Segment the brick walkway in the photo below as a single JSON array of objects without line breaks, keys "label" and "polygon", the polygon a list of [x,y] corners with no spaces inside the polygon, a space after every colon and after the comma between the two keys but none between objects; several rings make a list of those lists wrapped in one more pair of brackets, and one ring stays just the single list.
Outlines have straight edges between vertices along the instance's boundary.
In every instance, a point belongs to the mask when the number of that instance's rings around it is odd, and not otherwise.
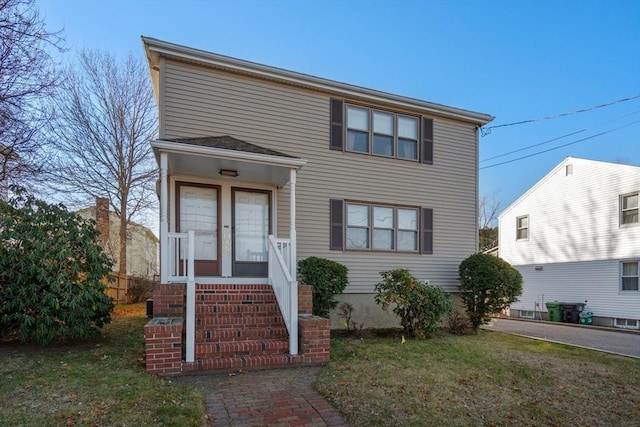
[{"label": "brick walkway", "polygon": [[222,374],[181,377],[177,381],[194,385],[204,392],[210,426],[318,426],[348,426],[337,411],[310,386],[317,378],[322,368],[309,367],[239,373],[234,375]]}]

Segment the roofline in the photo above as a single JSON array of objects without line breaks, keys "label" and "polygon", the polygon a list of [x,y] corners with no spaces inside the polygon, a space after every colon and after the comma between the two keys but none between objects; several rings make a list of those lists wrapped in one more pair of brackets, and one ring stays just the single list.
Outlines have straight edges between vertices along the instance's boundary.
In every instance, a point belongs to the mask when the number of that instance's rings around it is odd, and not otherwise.
[{"label": "roofline", "polygon": [[307,162],[307,160],[298,158],[286,157],[241,151],[201,146],[157,139],[150,142],[154,151],[172,152],[173,153],[199,155],[233,160],[237,160],[274,165],[298,169],[302,168]]},{"label": "roofline", "polygon": [[159,67],[159,59],[161,55],[170,56],[206,65],[215,68],[238,73],[326,92],[338,95],[346,95],[374,102],[380,102],[399,107],[418,109],[437,115],[453,118],[473,123],[479,126],[484,126],[495,118],[490,115],[452,107],[388,93],[313,76],[217,54],[164,41],[149,37],[141,36],[150,68]]},{"label": "roofline", "polygon": [[627,165],[596,160],[587,159],[570,156],[568,156],[546,174],[519,197],[502,211],[498,216],[499,219],[519,203],[532,192],[544,183],[560,169],[570,161],[576,161],[580,162],[604,164],[610,166],[618,166],[623,168],[627,168],[631,167],[640,169],[640,167],[632,165]]}]

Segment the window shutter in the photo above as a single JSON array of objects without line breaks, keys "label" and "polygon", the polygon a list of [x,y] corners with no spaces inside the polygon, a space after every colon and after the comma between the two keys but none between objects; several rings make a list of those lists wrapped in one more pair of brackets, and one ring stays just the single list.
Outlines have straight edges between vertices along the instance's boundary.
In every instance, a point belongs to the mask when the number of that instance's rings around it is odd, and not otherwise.
[{"label": "window shutter", "polygon": [[335,199],[330,199],[330,250],[338,250],[342,251],[344,248],[343,235],[344,237],[343,224],[344,219],[343,208],[343,200]]},{"label": "window shutter", "polygon": [[433,146],[434,142],[433,137],[433,119],[424,117],[422,119],[422,149],[421,162],[427,164],[433,164]]},{"label": "window shutter", "polygon": [[330,149],[335,150],[343,151],[343,123],[344,119],[343,100],[339,99],[332,99],[330,101],[330,118],[331,122],[330,129]]},{"label": "window shutter", "polygon": [[421,236],[421,253],[426,254],[433,254],[433,209],[429,208],[422,208],[421,222],[420,226],[421,226],[420,232]]}]

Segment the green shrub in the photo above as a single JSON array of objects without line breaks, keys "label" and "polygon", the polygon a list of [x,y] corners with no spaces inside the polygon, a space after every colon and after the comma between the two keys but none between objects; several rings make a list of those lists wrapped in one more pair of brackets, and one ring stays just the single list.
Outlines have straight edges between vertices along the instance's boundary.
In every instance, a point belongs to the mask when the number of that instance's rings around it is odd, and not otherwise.
[{"label": "green shrub", "polygon": [[452,312],[453,306],[451,296],[444,292],[441,288],[424,284],[414,277],[405,269],[397,269],[379,273],[384,280],[375,285],[376,294],[375,303],[381,305],[383,310],[387,310],[391,304],[395,305],[392,310],[400,319],[401,325],[405,334],[411,337],[424,337],[436,331],[442,317]]},{"label": "green shrub", "polygon": [[489,320],[490,315],[506,308],[522,294],[522,275],[508,263],[500,258],[482,253],[477,253],[465,259],[459,266],[459,276],[461,297],[466,309],[469,320],[474,331]]},{"label": "green shrub", "polygon": [[343,265],[337,262],[322,258],[314,257],[310,257],[298,262],[298,274],[301,280],[304,284],[312,286],[313,292],[313,314],[329,318],[330,310],[335,308],[338,303],[333,296],[342,293],[348,283],[348,269]]},{"label": "green shrub", "polygon": [[143,302],[148,298],[152,297],[153,286],[156,282],[145,278],[139,277],[134,277],[130,279],[129,286],[126,293],[127,299],[127,303],[131,304]]},{"label": "green shrub", "polygon": [[0,334],[6,337],[16,337],[23,341],[34,339],[45,346],[55,338],[85,338],[99,334],[96,328],[110,322],[110,313],[113,309],[112,299],[104,294],[106,287],[101,281],[110,273],[112,264],[97,242],[98,233],[95,227],[95,222],[87,223],[76,214],[68,212],[63,205],[50,205],[27,194],[24,189],[12,188],[16,196],[7,202],[0,201]]}]

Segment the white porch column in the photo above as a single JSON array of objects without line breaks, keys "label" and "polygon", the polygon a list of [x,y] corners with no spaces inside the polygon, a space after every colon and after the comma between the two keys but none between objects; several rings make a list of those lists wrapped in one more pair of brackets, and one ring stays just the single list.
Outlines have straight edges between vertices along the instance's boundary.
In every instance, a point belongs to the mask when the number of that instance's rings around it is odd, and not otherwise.
[{"label": "white porch column", "polygon": [[188,264],[187,269],[188,271],[186,289],[186,337],[185,358],[186,362],[193,362],[195,353],[195,284],[194,269],[195,247],[194,241],[195,233],[193,230],[188,230]]},{"label": "white porch column", "polygon": [[296,222],[296,169],[291,168],[290,171],[290,258],[289,262],[290,268],[290,274],[292,281],[290,289],[290,314],[291,324],[289,342],[290,354],[294,355],[298,354],[298,293],[297,270],[297,265],[296,261],[297,253]]},{"label": "white porch column", "polygon": [[159,232],[160,250],[160,283],[165,285],[168,281],[169,254],[168,227],[168,188],[167,177],[168,161],[166,152],[160,152],[160,228]]}]

